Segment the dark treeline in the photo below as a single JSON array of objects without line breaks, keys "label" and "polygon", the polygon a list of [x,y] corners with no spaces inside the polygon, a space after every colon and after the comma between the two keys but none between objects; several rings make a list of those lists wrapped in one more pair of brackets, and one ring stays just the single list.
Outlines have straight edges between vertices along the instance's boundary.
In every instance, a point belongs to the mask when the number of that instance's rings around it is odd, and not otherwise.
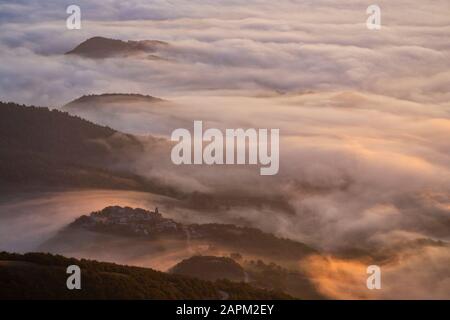
[{"label": "dark treeline", "polygon": [[[24,255],[1,252],[0,257],[0,299],[219,299],[226,296],[230,299],[290,299],[290,296],[272,291],[258,289],[243,283],[234,283],[227,280],[221,280],[214,282],[205,281],[183,276],[163,273],[151,269],[118,265],[116,264],[85,260],[70,259],[62,256],[39,253],[29,253]],[[66,280],[68,276],[65,269],[70,265],[78,265],[81,269],[81,290],[68,290],[66,286]]]}]

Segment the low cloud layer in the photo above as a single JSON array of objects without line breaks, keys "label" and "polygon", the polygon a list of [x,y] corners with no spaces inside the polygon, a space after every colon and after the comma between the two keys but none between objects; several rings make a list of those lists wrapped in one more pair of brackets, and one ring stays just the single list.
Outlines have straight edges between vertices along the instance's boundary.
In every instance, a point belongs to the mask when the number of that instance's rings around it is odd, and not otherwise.
[{"label": "low cloud layer", "polygon": [[[449,32],[448,5],[444,0],[425,5],[419,2],[401,1],[393,4],[389,1],[378,3],[382,8],[383,30],[373,32],[366,28],[366,3],[355,0],[344,5],[329,1],[317,1],[313,5],[299,1],[284,1],[269,3],[258,1],[242,2],[176,1],[135,2],[126,5],[113,1],[96,4],[80,2],[84,23],[81,30],[66,30],[65,25],[65,8],[63,4],[54,5],[52,1],[41,1],[11,4],[3,3],[2,32],[0,39],[0,54],[2,58],[0,94],[3,99],[32,104],[58,106],[83,94],[122,91],[167,96],[210,90],[295,92],[309,90],[355,89],[410,100],[448,105],[450,80],[449,65],[449,45],[443,40]],[[110,59],[101,62],[82,60],[61,55],[86,39],[97,35],[127,40],[153,39],[167,41],[172,44],[164,54],[169,62],[158,61]],[[24,11],[34,11],[24,16]]]}]

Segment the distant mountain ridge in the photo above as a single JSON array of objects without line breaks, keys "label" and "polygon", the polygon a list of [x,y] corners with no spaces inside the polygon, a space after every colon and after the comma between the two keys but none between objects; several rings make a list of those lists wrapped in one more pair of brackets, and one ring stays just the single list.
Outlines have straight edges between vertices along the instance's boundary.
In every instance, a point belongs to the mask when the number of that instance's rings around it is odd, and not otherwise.
[{"label": "distant mountain ridge", "polygon": [[125,41],[97,36],[88,39],[66,53],[66,55],[76,55],[96,59],[112,57],[123,57],[141,55],[147,58],[158,60],[162,58],[153,54],[157,52],[161,49],[170,45],[166,42],[155,40],[129,41]]},{"label": "distant mountain ridge", "polygon": [[96,94],[84,95],[69,102],[63,107],[69,107],[77,104],[96,103],[101,101],[106,102],[109,100],[116,102],[132,100],[134,101],[151,102],[162,102],[166,100],[164,100],[153,96],[147,95],[128,93],[105,93],[101,94]]},{"label": "distant mountain ridge", "polygon": [[174,125],[181,127],[186,124],[176,115],[176,104],[168,100],[163,99],[154,96],[135,93],[104,93],[100,94],[94,94],[84,95],[73,100],[64,105],[62,109],[72,114],[102,125],[109,126],[119,131],[141,136],[149,134],[155,136],[169,136],[173,130]]},{"label": "distant mountain ridge", "polygon": [[[84,95],[71,101],[63,106],[62,109],[72,112],[81,111],[88,111],[89,108],[94,108],[95,111],[104,110],[108,113],[110,109],[115,106],[120,105],[125,107],[131,103],[141,103],[147,105],[160,105],[167,101],[163,99],[148,95],[137,94],[119,93],[104,93],[102,94],[96,94]],[[84,114],[80,114],[83,118]]]}]

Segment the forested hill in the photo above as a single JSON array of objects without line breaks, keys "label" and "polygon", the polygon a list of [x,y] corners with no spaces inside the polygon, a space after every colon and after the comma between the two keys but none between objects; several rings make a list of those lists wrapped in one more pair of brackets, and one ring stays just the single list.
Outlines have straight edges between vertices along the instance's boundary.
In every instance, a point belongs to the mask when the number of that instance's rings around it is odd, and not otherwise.
[{"label": "forested hill", "polygon": [[25,106],[12,103],[6,103],[0,102],[0,137],[1,147],[16,149],[19,147],[25,148],[31,152],[36,152],[50,154],[59,158],[91,158],[94,156],[98,156],[105,151],[99,148],[94,144],[86,141],[96,139],[105,139],[111,136],[116,132],[112,129],[96,125],[90,122],[77,117],[70,116],[66,113],[41,107]]},{"label": "forested hill", "polygon": [[[79,260],[41,253],[31,253],[23,255],[2,252],[0,256],[0,299],[156,299],[220,299],[226,297],[230,299],[260,299],[264,300],[281,299],[290,299],[291,297],[285,294],[255,288],[243,283],[234,283],[224,280],[213,282],[205,281],[178,275],[168,274],[145,268],[133,267],[87,260]],[[66,280],[68,276],[65,269],[70,265],[78,265],[81,269],[81,290],[68,290],[66,286]]]},{"label": "forested hill", "polygon": [[19,105],[14,103],[6,103],[0,102],[0,187],[25,186],[35,185],[40,186],[63,187],[88,187],[134,189],[143,189],[144,182],[129,172],[118,172],[112,169],[117,161],[122,161],[135,152],[139,152],[143,145],[133,136],[124,134],[107,127],[103,127],[77,117],[72,116],[67,113],[45,108]]}]

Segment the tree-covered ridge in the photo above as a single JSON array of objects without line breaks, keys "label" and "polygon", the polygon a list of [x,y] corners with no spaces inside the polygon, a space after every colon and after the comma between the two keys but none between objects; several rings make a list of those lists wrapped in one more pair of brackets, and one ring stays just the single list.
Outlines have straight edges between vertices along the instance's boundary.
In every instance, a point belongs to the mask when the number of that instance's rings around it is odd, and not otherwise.
[{"label": "tree-covered ridge", "polygon": [[162,193],[169,192],[156,183],[151,183],[129,171],[117,170],[115,164],[123,161],[143,151],[143,145],[136,137],[118,132],[110,128],[98,125],[67,113],[42,107],[25,106],[13,103],[0,102],[0,186],[7,187],[20,186],[77,187],[131,189],[138,190],[147,190]]},{"label": "tree-covered ridge", "polygon": [[[0,257],[0,299],[220,299],[226,296],[230,299],[292,299],[288,295],[272,291],[257,289],[243,283],[235,283],[225,280],[210,282],[187,277],[160,272],[147,268],[133,267],[82,259],[78,260],[61,256],[41,253],[29,253],[24,255],[1,252]],[[70,265],[77,265],[81,268],[82,278],[82,290],[68,290],[66,286],[66,268]]]},{"label": "tree-covered ridge", "polygon": [[59,157],[72,156],[78,153],[82,156],[93,157],[92,152],[97,152],[100,150],[93,145],[85,143],[79,143],[91,139],[106,139],[117,132],[110,128],[97,125],[78,117],[71,116],[67,113],[42,107],[26,106],[13,103],[8,103],[0,102],[0,139],[2,147],[27,147],[30,151],[51,153]]}]

